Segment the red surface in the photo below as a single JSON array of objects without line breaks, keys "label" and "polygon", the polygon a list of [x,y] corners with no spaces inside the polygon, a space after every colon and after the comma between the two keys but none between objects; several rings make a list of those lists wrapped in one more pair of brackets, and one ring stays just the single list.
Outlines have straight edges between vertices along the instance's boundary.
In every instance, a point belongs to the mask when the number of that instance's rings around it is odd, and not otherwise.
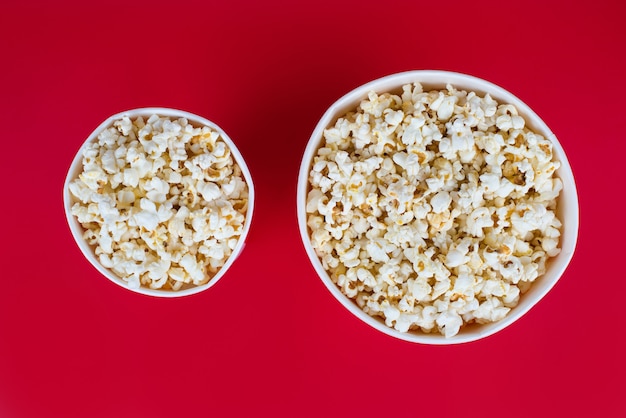
[{"label": "red surface", "polygon": [[[623,336],[626,294],[623,260],[624,109],[626,62],[626,8],[621,1],[550,2],[394,1],[249,2],[240,0],[214,5],[209,2],[84,2],[3,2],[0,12],[0,88],[3,249],[0,288],[0,418],[61,417],[339,416],[626,417],[626,347]],[[580,245],[563,279],[527,316],[497,335],[466,345],[443,347],[410,344],[381,334],[358,321],[335,301],[315,274],[301,244],[296,225],[295,188],[300,158],[318,118],[334,100],[360,84],[390,73],[413,69],[446,69],[483,77],[511,91],[536,110],[558,136],[569,157],[578,183],[581,209]],[[106,280],[81,256],[64,219],[61,194],[65,173],[79,145],[98,124],[114,112],[145,106],[173,107],[197,113],[218,123],[236,142],[253,173],[257,194],[255,217],[245,251],[225,277],[208,292],[166,301],[131,293]]]}]

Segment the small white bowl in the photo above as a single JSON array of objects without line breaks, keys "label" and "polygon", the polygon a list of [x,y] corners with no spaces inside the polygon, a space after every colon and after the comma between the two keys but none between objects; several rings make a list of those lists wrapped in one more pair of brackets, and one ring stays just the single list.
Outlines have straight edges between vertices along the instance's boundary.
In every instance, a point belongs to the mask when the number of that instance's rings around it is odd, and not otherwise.
[{"label": "small white bowl", "polygon": [[[217,283],[226,273],[243,249],[250,226],[254,207],[254,188],[250,172],[241,154],[234,143],[224,131],[214,123],[200,116],[184,111],[167,108],[138,108],[113,115],[100,124],[89,136],[78,151],[72,162],[65,180],[63,195],[65,212],[68,224],[75,240],[86,259],[103,275],[111,281],[128,290],[147,295],[161,297],[177,297],[189,295],[205,291]],[[88,144],[96,140],[98,135],[116,121],[126,116],[132,119],[141,116],[146,119],[155,114],[163,117],[178,118],[186,118],[193,126],[207,126],[219,133],[222,139],[230,149],[231,154],[241,170],[248,187],[248,205],[244,228],[236,246],[226,263],[208,283],[202,285],[183,289],[177,291],[152,289],[142,286],[138,288],[132,288],[123,280],[111,270],[101,264],[95,254],[95,248],[87,243],[83,237],[84,229],[78,221],[71,213],[71,207],[77,201],[69,190],[69,185],[83,170],[82,160],[84,150]]]},{"label": "small white bowl", "polygon": [[[509,92],[490,82],[471,76],[454,72],[427,70],[419,70],[393,74],[370,82],[355,89],[336,101],[324,114],[311,135],[302,160],[299,174],[297,190],[297,211],[300,234],[310,260],[322,281],[334,297],[347,309],[358,318],[377,330],[396,338],[416,343],[442,345],[464,343],[481,339],[502,330],[519,319],[544,297],[561,277],[573,256],[577,240],[579,223],[579,208],[576,186],[571,168],[561,144],[541,118],[522,101]],[[403,333],[385,325],[383,320],[368,315],[352,300],[342,293],[323,267],[312,246],[307,225],[306,198],[309,187],[308,178],[313,158],[323,139],[323,131],[348,111],[355,109],[371,90],[380,94],[386,92],[400,92],[403,85],[414,82],[420,82],[425,90],[444,89],[448,83],[460,90],[473,91],[482,94],[488,93],[500,103],[514,104],[525,120],[528,127],[553,142],[553,153],[562,165],[556,172],[563,183],[563,190],[559,197],[557,215],[563,224],[560,244],[561,253],[548,261],[545,274],[536,280],[528,291],[521,296],[519,304],[509,312],[505,318],[497,322],[482,325],[474,324],[463,326],[456,336],[446,338],[437,332],[429,334],[415,331]]]}]

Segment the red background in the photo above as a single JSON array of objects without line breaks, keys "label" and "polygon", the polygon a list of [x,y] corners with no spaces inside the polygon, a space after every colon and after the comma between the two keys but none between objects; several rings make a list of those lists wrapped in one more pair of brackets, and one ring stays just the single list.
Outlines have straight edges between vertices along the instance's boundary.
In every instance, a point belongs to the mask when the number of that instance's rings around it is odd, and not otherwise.
[{"label": "red background", "polygon": [[[573,1],[384,1],[216,2],[159,1],[119,2],[4,2],[0,8],[0,138],[2,142],[2,263],[0,286],[0,418],[53,417],[349,416],[626,417],[625,310],[623,178],[624,174],[626,8],[620,0]],[[445,69],[483,77],[511,91],[538,112],[559,138],[570,159],[578,185],[581,217],[579,244],[570,267],[555,288],[521,320],[500,333],[478,342],[446,347],[409,344],[374,331],[347,312],[323,286],[306,257],[296,226],[295,193],[297,171],[308,137],[327,106],[348,91],[374,78],[410,69]],[[236,142],[252,172],[257,193],[256,210],[246,249],[228,274],[209,291],[189,297],[165,300],[131,293],[106,280],[84,259],[69,232],[63,213],[62,188],[68,166],[81,143],[98,124],[115,112],[146,106],[174,107],[215,120]]]}]

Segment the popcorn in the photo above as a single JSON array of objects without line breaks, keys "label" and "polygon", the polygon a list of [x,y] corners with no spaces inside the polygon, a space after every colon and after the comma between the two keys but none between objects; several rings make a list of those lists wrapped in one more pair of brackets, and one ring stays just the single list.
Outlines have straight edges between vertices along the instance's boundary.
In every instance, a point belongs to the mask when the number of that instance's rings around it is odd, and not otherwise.
[{"label": "popcorn", "polygon": [[453,310],[443,311],[437,318],[436,323],[438,326],[440,331],[445,337],[449,337],[453,336],[457,334],[460,328],[463,323],[463,321],[459,314]]},{"label": "popcorn", "polygon": [[543,274],[549,258],[558,255],[561,223],[556,215],[557,199],[564,185],[554,174],[561,164],[553,158],[551,142],[529,130],[524,119],[513,105],[498,103],[488,95],[482,96],[448,87],[444,90],[424,92],[420,84],[403,85],[401,95],[369,93],[356,109],[339,118],[335,124],[324,131],[324,140],[312,163],[306,207],[312,245],[332,280],[369,315],[381,317],[387,325],[401,332],[438,332],[447,337],[455,336],[466,324],[495,322],[504,318],[538,277]]},{"label": "popcorn", "polygon": [[431,206],[434,213],[441,213],[448,209],[450,204],[452,200],[448,192],[444,191],[440,191],[433,196],[430,201]]},{"label": "popcorn", "polygon": [[239,168],[219,134],[208,127],[194,127],[185,118],[175,119],[153,115],[146,122],[141,116],[134,120],[124,117],[114,122],[112,127],[106,129],[83,151],[83,172],[68,186],[76,201],[70,210],[85,229],[84,237],[90,245],[94,246],[96,255],[103,266],[110,269],[128,283],[129,288],[147,287],[152,289],[177,290],[206,283],[216,274],[230,256],[243,230],[247,208],[248,188]]}]

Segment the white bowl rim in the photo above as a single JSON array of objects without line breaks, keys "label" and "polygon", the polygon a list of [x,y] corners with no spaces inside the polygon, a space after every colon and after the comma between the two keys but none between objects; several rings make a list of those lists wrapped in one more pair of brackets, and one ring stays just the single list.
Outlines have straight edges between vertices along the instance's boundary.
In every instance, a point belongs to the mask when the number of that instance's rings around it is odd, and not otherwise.
[{"label": "white bowl rim", "polygon": [[[519,319],[541,300],[551,290],[561,277],[569,264],[574,254],[578,237],[579,221],[579,211],[577,191],[572,169],[563,148],[557,138],[541,118],[527,105],[513,94],[496,84],[474,76],[457,72],[438,70],[413,70],[392,74],[376,79],[355,88],[334,102],[325,112],[314,129],[306,146],[299,171],[297,187],[297,216],[299,229],[302,241],[310,261],[321,280],[336,300],[355,316],[373,328],[385,334],[408,342],[435,345],[447,345],[467,343],[481,339],[499,332]],[[489,94],[500,103],[513,104],[531,128],[552,141],[554,154],[562,165],[556,172],[565,186],[559,199],[560,206],[567,202],[567,212],[560,215],[563,225],[561,239],[561,253],[553,259],[545,275],[541,277],[543,287],[537,288],[537,281],[505,318],[497,322],[476,326],[472,329],[463,329],[454,337],[446,338],[435,331],[431,333],[412,332],[402,333],[386,325],[363,311],[334,284],[325,270],[310,243],[305,206],[308,187],[308,176],[312,159],[321,141],[323,132],[336,117],[342,115],[348,109],[352,109],[372,90],[380,93],[400,89],[403,84],[419,82],[428,90],[431,85],[435,88],[444,88],[447,83],[458,89]],[[534,290],[533,297],[529,297]]]},{"label": "white bowl rim", "polygon": [[[234,142],[223,129],[213,122],[201,116],[185,111],[172,108],[158,107],[145,107],[126,110],[110,116],[94,129],[77,151],[67,172],[63,189],[63,198],[66,220],[76,243],[84,256],[101,274],[114,283],[133,292],[150,296],[170,298],[186,296],[202,292],[214,286],[226,273],[243,250],[248,233],[251,226],[254,207],[255,193],[251,173],[242,155]],[[71,206],[74,199],[69,190],[69,185],[75,178],[75,173],[79,173],[82,168],[83,150],[105,129],[111,126],[113,122],[124,117],[135,118],[139,116],[146,118],[154,114],[162,117],[177,118],[184,118],[196,126],[207,126],[219,133],[223,141],[227,144],[234,159],[241,169],[243,175],[248,187],[248,205],[244,227],[236,246],[225,264],[211,280],[205,284],[176,291],[152,289],[141,286],[137,289],[129,287],[127,283],[109,269],[104,267],[96,257],[92,248],[81,236],[84,230],[78,221],[71,213]]]}]

